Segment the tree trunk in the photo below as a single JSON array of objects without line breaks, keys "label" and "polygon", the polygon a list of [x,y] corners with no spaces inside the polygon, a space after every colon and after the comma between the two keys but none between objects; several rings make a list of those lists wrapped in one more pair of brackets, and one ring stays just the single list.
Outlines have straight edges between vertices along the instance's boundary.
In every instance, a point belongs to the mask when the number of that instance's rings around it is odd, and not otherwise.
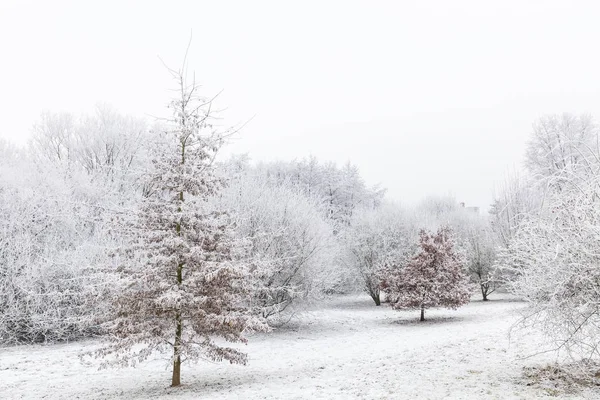
[{"label": "tree trunk", "polygon": [[171,387],[180,386],[180,375],[181,359],[180,350],[182,331],[182,323],[180,314],[178,313],[176,316],[177,324],[176,329],[176,333],[174,345],[174,359],[173,366],[172,383]]},{"label": "tree trunk", "polygon": [[421,305],[421,310],[420,321],[425,321],[425,307],[423,302]]},{"label": "tree trunk", "polygon": [[377,307],[381,305],[380,295],[380,292],[369,287],[368,288],[367,287],[368,293],[375,303]]},{"label": "tree trunk", "polygon": [[365,288],[367,292],[373,300],[375,302],[376,306],[380,306],[381,304],[380,295],[380,291],[379,287],[374,285],[370,282],[368,282]]},{"label": "tree trunk", "polygon": [[[176,328],[176,333],[174,343],[174,359],[173,364],[172,387],[181,385],[180,384],[181,351],[182,327],[182,317],[180,311],[178,311],[175,316]],[[183,264],[179,264],[177,268],[177,281],[178,285],[181,285],[183,278],[182,269],[183,271]],[[177,233],[180,234],[180,226],[181,225],[177,224]]]},{"label": "tree trunk", "polygon": [[488,301],[487,294],[488,289],[483,285],[481,285],[481,289],[483,300],[484,301]]},{"label": "tree trunk", "polygon": [[[176,329],[176,333],[174,343],[174,355],[172,381],[171,387],[180,386],[181,352],[182,326],[182,316],[180,310],[178,310],[175,315]],[[177,266],[177,284],[181,286],[183,279],[183,264],[180,262]],[[182,139],[181,144],[181,164],[184,165],[185,161],[186,139]],[[184,201],[184,193],[183,190],[179,192],[179,198],[178,213],[182,212],[181,202],[182,204]],[[181,226],[180,222],[177,222],[176,227],[177,236],[181,236]],[[182,116],[186,115],[184,103],[182,103]],[[185,127],[186,123],[185,117],[181,120],[181,124]]]},{"label": "tree trunk", "polygon": [[372,297],[376,305],[376,306],[380,306],[381,305],[380,294],[373,294]]}]

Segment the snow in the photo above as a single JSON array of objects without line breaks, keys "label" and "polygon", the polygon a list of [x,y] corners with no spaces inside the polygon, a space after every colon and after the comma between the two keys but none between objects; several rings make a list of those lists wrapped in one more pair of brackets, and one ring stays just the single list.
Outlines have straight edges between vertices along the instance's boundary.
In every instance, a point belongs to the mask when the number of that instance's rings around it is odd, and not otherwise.
[{"label": "snow", "polygon": [[[177,399],[339,399],[534,399],[550,395],[540,388],[526,385],[521,376],[523,366],[542,365],[555,360],[551,353],[525,359],[521,357],[539,351],[539,337],[529,334],[508,337],[509,330],[518,317],[518,310],[525,305],[507,296],[494,295],[490,302],[474,301],[459,310],[428,310],[425,323],[418,322],[418,311],[393,311],[388,306],[375,307],[371,299],[365,296],[346,296],[333,298],[321,303],[318,308],[304,314],[286,327],[267,334],[254,334],[244,349],[249,355],[249,365],[244,366],[207,362],[182,365],[182,387],[170,388],[170,367],[161,355],[135,368],[97,370],[98,360],[91,360],[93,365],[81,364],[78,353],[96,347],[98,342],[90,341],[55,345],[0,348],[0,399],[143,399],[154,398]],[[560,398],[585,399],[600,398],[600,394],[584,390],[576,395],[564,396]]]}]

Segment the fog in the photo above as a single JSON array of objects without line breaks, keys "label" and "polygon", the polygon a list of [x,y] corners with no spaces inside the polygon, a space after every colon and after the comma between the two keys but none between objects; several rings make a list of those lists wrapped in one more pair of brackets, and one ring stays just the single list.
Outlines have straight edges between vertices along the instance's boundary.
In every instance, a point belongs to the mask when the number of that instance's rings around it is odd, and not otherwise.
[{"label": "fog", "polygon": [[180,66],[191,35],[189,66],[208,97],[223,90],[216,103],[222,109],[223,125],[247,124],[224,153],[248,153],[255,160],[286,160],[314,155],[321,159],[357,164],[369,184],[379,183],[388,188],[388,197],[410,204],[428,194],[452,194],[459,200],[485,209],[490,205],[493,189],[509,170],[520,169],[525,142],[534,120],[544,114],[565,112],[594,113],[600,104],[599,57],[594,50],[600,27],[597,23],[599,6],[594,2],[538,1],[507,1],[493,4],[476,1],[368,2],[303,2],[291,7],[280,2],[178,1],[168,3],[107,1],[94,4],[63,0],[50,2],[5,1],[0,4],[0,32],[3,63],[0,68],[1,137],[25,144],[31,127],[43,110],[78,112],[89,111],[98,103],[107,103],[127,114],[162,116],[173,85],[159,57],[170,66]]}]

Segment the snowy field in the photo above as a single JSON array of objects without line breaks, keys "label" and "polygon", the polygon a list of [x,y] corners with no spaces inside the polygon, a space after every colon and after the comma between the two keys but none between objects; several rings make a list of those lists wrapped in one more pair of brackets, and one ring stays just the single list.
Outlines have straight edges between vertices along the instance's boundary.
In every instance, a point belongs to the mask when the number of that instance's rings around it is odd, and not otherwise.
[{"label": "snowy field", "polygon": [[[524,303],[496,296],[488,302],[475,301],[457,311],[429,310],[426,316],[430,320],[418,323],[418,312],[396,312],[386,306],[375,307],[369,298],[360,296],[333,298],[319,309],[306,314],[289,326],[270,333],[252,336],[246,347],[251,361],[246,367],[221,363],[217,364],[206,362],[182,366],[182,387],[169,388],[171,373],[165,360],[160,358],[144,363],[136,368],[103,370],[81,364],[77,355],[96,346],[94,341],[47,346],[0,348],[0,399],[149,399],[153,398],[186,399],[532,399],[556,396],[555,392],[536,386],[528,386],[521,377],[523,366],[543,365],[554,360],[552,353],[525,359],[521,357],[537,352],[539,340],[533,335],[508,336],[509,329],[518,317],[517,312]],[[560,398],[600,399],[600,394],[586,389],[575,394],[559,394]]]}]

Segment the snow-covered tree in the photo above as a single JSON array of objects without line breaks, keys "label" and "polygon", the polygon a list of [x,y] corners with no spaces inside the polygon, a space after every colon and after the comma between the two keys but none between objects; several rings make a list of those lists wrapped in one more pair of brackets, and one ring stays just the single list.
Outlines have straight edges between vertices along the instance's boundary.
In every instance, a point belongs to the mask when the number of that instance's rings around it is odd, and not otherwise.
[{"label": "snow-covered tree", "polygon": [[389,293],[391,305],[395,309],[420,309],[421,315],[420,320],[425,321],[425,310],[432,307],[442,307],[455,309],[469,302],[471,291],[468,278],[463,269],[463,261],[455,252],[453,248],[454,244],[449,228],[441,227],[435,235],[422,229],[419,235],[420,252],[402,269],[398,263],[390,263],[387,267],[386,273],[381,286]]},{"label": "snow-covered tree", "polygon": [[465,261],[472,281],[478,285],[481,291],[483,301],[487,301],[489,296],[499,287],[498,276],[495,268],[497,243],[486,218],[476,216],[467,230],[463,245],[466,257]]},{"label": "snow-covered tree", "polygon": [[104,186],[104,190],[112,196],[122,192],[133,198],[142,192],[140,178],[149,165],[148,154],[148,145],[156,140],[154,130],[148,129],[146,121],[119,113],[107,105],[98,105],[95,114],[77,116],[67,113],[56,113],[44,112],[34,125],[29,143],[29,153],[38,165],[48,164],[61,166],[72,171],[82,170],[88,174],[97,186]]},{"label": "snow-covered tree", "polygon": [[282,184],[286,185],[291,184],[299,189],[306,195],[319,201],[323,215],[330,221],[336,233],[348,226],[355,211],[362,208],[371,209],[378,207],[381,203],[386,190],[377,187],[368,187],[360,175],[357,167],[347,162],[342,168],[331,162],[320,163],[314,156],[300,161],[265,163],[257,165],[257,170],[266,176],[269,182],[276,185]]},{"label": "snow-covered tree", "polygon": [[96,218],[96,205],[85,185],[85,176],[79,178],[75,173],[67,180],[60,171],[47,165],[43,168],[24,162],[9,166],[0,161],[0,341],[6,343],[48,342],[77,339],[98,332],[95,320],[106,308],[97,300],[105,297],[111,284],[110,276],[94,269],[95,265],[109,263],[109,258],[104,249],[109,244],[101,221]]},{"label": "snow-covered tree", "polygon": [[414,233],[412,229],[412,224],[405,211],[395,204],[386,204],[375,210],[364,210],[357,212],[351,221],[350,227],[343,232],[342,239],[345,249],[344,261],[355,275],[359,283],[359,287],[371,297],[378,307],[381,303],[381,283],[384,267],[394,260],[402,265],[412,256]]},{"label": "snow-covered tree", "polygon": [[287,320],[299,306],[315,298],[336,284],[334,265],[337,250],[331,226],[327,223],[320,211],[318,202],[314,198],[308,197],[298,188],[290,184],[270,185],[263,176],[247,165],[237,163],[236,159],[226,166],[234,175],[220,197],[220,206],[233,212],[236,220],[236,233],[239,238],[245,238],[249,241],[248,262],[252,267],[256,287],[253,293],[253,303],[272,324]]},{"label": "snow-covered tree", "polygon": [[[600,220],[599,204],[600,186],[598,179],[600,163],[598,147],[598,128],[591,117],[565,114],[559,116],[546,116],[536,122],[528,145],[526,164],[529,174],[526,184],[515,184],[506,191],[508,200],[495,206],[498,224],[496,228],[505,220],[503,232],[504,245],[499,249],[497,264],[511,291],[527,301],[529,306],[524,312],[523,325],[538,328],[551,339],[559,350],[565,350],[570,354],[590,358],[599,357],[600,316],[599,311],[600,304],[598,264],[600,251],[598,244]],[[510,214],[505,211],[519,199],[530,200],[532,196],[522,194],[535,192],[543,194],[535,196],[535,207],[514,206]]]},{"label": "snow-covered tree", "polygon": [[177,82],[179,95],[171,104],[173,118],[165,139],[154,151],[152,158],[154,168],[148,177],[150,187],[137,215],[131,223],[125,218],[123,224],[133,242],[119,271],[124,283],[113,304],[113,317],[107,325],[112,343],[100,350],[99,355],[112,358],[107,361],[121,366],[145,360],[153,352],[171,349],[173,366],[172,386],[180,385],[181,362],[200,358],[246,364],[247,356],[238,349],[224,346],[214,338],[219,337],[230,342],[247,342],[243,333],[255,330],[263,330],[267,327],[248,307],[251,286],[249,282],[250,272],[248,266],[240,262],[247,247],[235,237],[231,219],[227,213],[213,208],[208,200],[222,188],[223,180],[214,173],[213,160],[223,141],[223,134],[212,127],[211,102],[198,96],[195,82],[189,83],[181,71],[170,71]]},{"label": "snow-covered tree", "polygon": [[553,194],[540,214],[532,214],[524,220],[509,247],[500,251],[498,265],[513,277],[509,283],[511,291],[527,301],[529,306],[525,311],[522,321],[523,326],[538,328],[551,340],[558,350],[563,350],[573,356],[592,359],[600,356],[600,272],[598,266],[600,262],[600,183],[595,179],[585,185],[569,190],[567,185],[559,192]]},{"label": "snow-covered tree", "polygon": [[512,239],[518,230],[521,223],[529,214],[536,213],[543,201],[543,189],[538,185],[536,181],[527,176],[523,176],[515,173],[507,176],[503,183],[498,187],[494,196],[494,200],[490,210],[490,221],[491,227],[498,239],[500,245],[504,247],[508,247]]},{"label": "snow-covered tree", "polygon": [[64,162],[69,162],[73,156],[77,133],[76,122],[74,116],[65,112],[54,114],[45,110],[34,125],[31,134],[30,147],[33,151],[34,155],[49,160],[56,160]]},{"label": "snow-covered tree", "polygon": [[532,177],[536,180],[543,180],[554,189],[559,190],[564,187],[565,182],[575,179],[584,179],[588,176],[597,174],[598,157],[600,150],[598,146],[598,126],[590,115],[575,116],[565,113],[561,115],[551,115],[543,116],[533,124],[533,131],[529,139],[526,156],[526,165]]},{"label": "snow-covered tree", "polygon": [[120,233],[111,227],[115,213],[129,212],[136,207],[143,190],[140,174],[150,167],[145,154],[149,134],[144,121],[121,115],[107,107],[99,107],[95,115],[76,117],[70,114],[44,113],[33,129],[31,141],[26,149],[20,150],[11,145],[0,144],[0,153],[11,153],[0,159],[0,248],[0,341],[7,343],[71,340],[99,333],[98,321],[102,319],[114,289],[112,249],[121,243]]}]

